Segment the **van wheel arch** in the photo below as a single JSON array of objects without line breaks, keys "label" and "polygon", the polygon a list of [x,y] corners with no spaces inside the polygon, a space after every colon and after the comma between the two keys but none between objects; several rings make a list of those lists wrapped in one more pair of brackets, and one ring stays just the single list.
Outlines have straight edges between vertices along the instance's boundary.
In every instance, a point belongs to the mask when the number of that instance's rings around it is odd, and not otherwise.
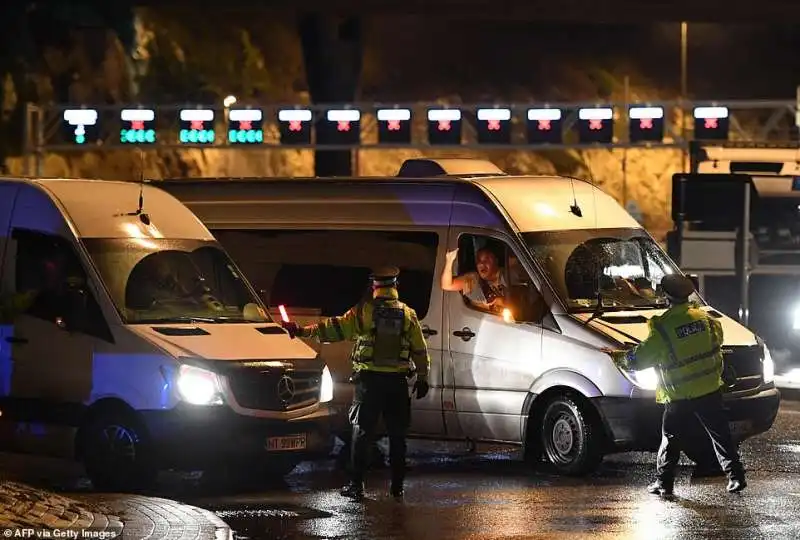
[{"label": "van wheel arch", "polygon": [[570,401],[576,405],[584,421],[588,423],[589,429],[593,438],[587,462],[587,467],[581,467],[573,472],[560,470],[564,474],[584,475],[601,462],[609,443],[609,437],[608,430],[599,411],[592,401],[579,391],[571,387],[565,386],[554,386],[534,398],[530,406],[526,428],[524,448],[524,456],[527,461],[535,465],[547,460],[542,441],[542,430],[545,414],[549,406],[555,401],[559,400]]},{"label": "van wheel arch", "polygon": [[[96,489],[103,490],[137,490],[149,487],[155,480],[157,469],[150,447],[150,434],[135,409],[119,398],[104,398],[92,404],[86,412],[76,435],[75,444],[75,457],[83,463]],[[134,459],[125,470],[115,471],[106,469],[98,462],[93,463],[99,455],[92,455],[89,449],[93,437],[98,437],[98,429],[104,427],[106,421],[111,425],[122,426],[133,435],[136,440],[131,447],[135,448]]]}]

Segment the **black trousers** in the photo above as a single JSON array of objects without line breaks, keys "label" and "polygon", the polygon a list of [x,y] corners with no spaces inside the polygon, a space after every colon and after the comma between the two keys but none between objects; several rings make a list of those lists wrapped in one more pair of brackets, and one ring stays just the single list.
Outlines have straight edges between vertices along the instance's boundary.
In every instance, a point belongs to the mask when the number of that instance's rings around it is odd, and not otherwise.
[{"label": "black trousers", "polygon": [[722,392],[718,391],[695,399],[677,401],[666,404],[662,419],[662,439],[657,458],[657,476],[665,485],[672,486],[674,482],[675,470],[679,461],[682,448],[690,445],[697,446],[698,442],[689,440],[687,427],[693,423],[694,419],[698,420],[708,437],[722,469],[730,478],[743,479],[744,471],[737,448],[733,442],[723,404]]},{"label": "black trousers", "polygon": [[390,463],[393,483],[402,483],[405,477],[406,457],[406,435],[410,422],[410,399],[407,378],[402,374],[392,374],[372,372],[361,372],[355,378],[355,395],[349,414],[349,419],[352,426],[351,469],[352,479],[356,482],[362,482],[368,465],[368,450],[375,437],[379,420],[382,416],[388,432],[390,447]]}]

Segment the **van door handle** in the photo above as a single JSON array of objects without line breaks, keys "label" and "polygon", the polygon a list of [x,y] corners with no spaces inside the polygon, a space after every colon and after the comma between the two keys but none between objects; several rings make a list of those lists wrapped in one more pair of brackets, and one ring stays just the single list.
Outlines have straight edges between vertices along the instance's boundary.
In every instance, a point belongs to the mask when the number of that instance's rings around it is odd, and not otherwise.
[{"label": "van door handle", "polygon": [[26,338],[11,336],[5,337],[5,341],[11,344],[26,344],[29,342]]},{"label": "van door handle", "polygon": [[423,326],[422,330],[422,334],[426,337],[428,337],[433,336],[438,334],[437,330],[432,329],[427,326]]},{"label": "van door handle", "polygon": [[468,341],[476,335],[475,333],[471,331],[468,327],[464,327],[462,330],[453,332],[453,335],[459,337],[464,341]]}]

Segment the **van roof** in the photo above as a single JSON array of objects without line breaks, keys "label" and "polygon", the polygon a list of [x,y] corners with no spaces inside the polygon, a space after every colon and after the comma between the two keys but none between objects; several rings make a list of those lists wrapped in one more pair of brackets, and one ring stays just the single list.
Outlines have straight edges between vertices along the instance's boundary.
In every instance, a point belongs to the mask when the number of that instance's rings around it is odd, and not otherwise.
[{"label": "van roof", "polygon": [[[336,202],[342,216],[351,221],[356,213],[345,210],[344,205],[358,205],[362,214],[366,203],[381,204],[381,220],[391,219],[392,211],[386,206],[394,200],[412,224],[442,225],[441,216],[431,217],[431,200],[450,205],[453,186],[462,185],[482,193],[484,205],[487,197],[495,202],[518,232],[602,228],[642,228],[611,196],[589,182],[574,178],[549,175],[519,176],[475,174],[454,176],[444,175],[425,177],[291,177],[259,178],[223,177],[162,180],[164,188],[177,196],[211,228],[242,226],[245,222],[276,225],[293,219],[287,215],[295,210],[286,207],[297,207],[298,197],[285,188],[299,184],[309,189],[301,220],[311,225],[318,214],[320,223],[330,221],[331,205]],[[236,220],[208,207],[223,201],[226,206],[235,202],[239,207]],[[460,223],[466,226],[482,226],[488,223],[472,206],[475,222]],[[428,205],[428,210],[415,212],[409,209],[416,202]],[[577,200],[582,216],[571,213],[570,208]],[[292,200],[294,204],[278,206],[278,202]],[[465,211],[460,214],[466,218],[470,212]],[[273,189],[280,185],[278,196]],[[319,214],[313,211],[312,206],[319,208]],[[423,223],[420,219],[428,219],[429,223]],[[267,209],[270,199],[274,204]]]},{"label": "van roof", "polygon": [[[85,238],[105,238],[150,237],[159,238],[212,240],[213,236],[198,218],[184,205],[172,195],[151,185],[135,182],[89,179],[45,178],[14,178],[0,177],[0,182],[10,182],[34,186],[46,192],[62,207],[79,236]],[[144,225],[137,215],[127,215],[138,210],[140,192],[143,200],[143,212],[150,217],[150,226]]]}]

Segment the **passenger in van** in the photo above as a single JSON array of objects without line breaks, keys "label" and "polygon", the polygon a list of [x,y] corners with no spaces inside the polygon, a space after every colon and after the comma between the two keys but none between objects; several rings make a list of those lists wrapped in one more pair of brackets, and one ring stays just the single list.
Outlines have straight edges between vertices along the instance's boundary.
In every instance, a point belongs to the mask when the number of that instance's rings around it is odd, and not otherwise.
[{"label": "passenger in van", "polygon": [[301,327],[292,322],[283,322],[291,337],[315,338],[321,342],[333,342],[357,339],[352,358],[354,372],[355,394],[349,415],[353,430],[351,453],[351,481],[339,492],[344,496],[356,499],[363,498],[364,476],[367,465],[367,451],[380,417],[383,415],[390,441],[391,495],[396,498],[402,498],[406,464],[406,433],[410,424],[410,402],[407,377],[417,375],[413,390],[417,399],[423,398],[429,391],[428,378],[430,360],[425,339],[415,311],[399,300],[397,286],[399,271],[396,267],[382,267],[371,272],[372,298],[370,302],[360,302],[341,316],[325,319],[319,323]]},{"label": "passenger in van", "polygon": [[445,266],[440,279],[442,290],[460,292],[477,308],[499,313],[506,307],[506,297],[508,286],[506,278],[501,270],[497,256],[491,249],[485,247],[476,251],[476,271],[466,273],[457,277],[453,278],[453,266],[458,254],[458,249],[452,250],[446,254]]}]

